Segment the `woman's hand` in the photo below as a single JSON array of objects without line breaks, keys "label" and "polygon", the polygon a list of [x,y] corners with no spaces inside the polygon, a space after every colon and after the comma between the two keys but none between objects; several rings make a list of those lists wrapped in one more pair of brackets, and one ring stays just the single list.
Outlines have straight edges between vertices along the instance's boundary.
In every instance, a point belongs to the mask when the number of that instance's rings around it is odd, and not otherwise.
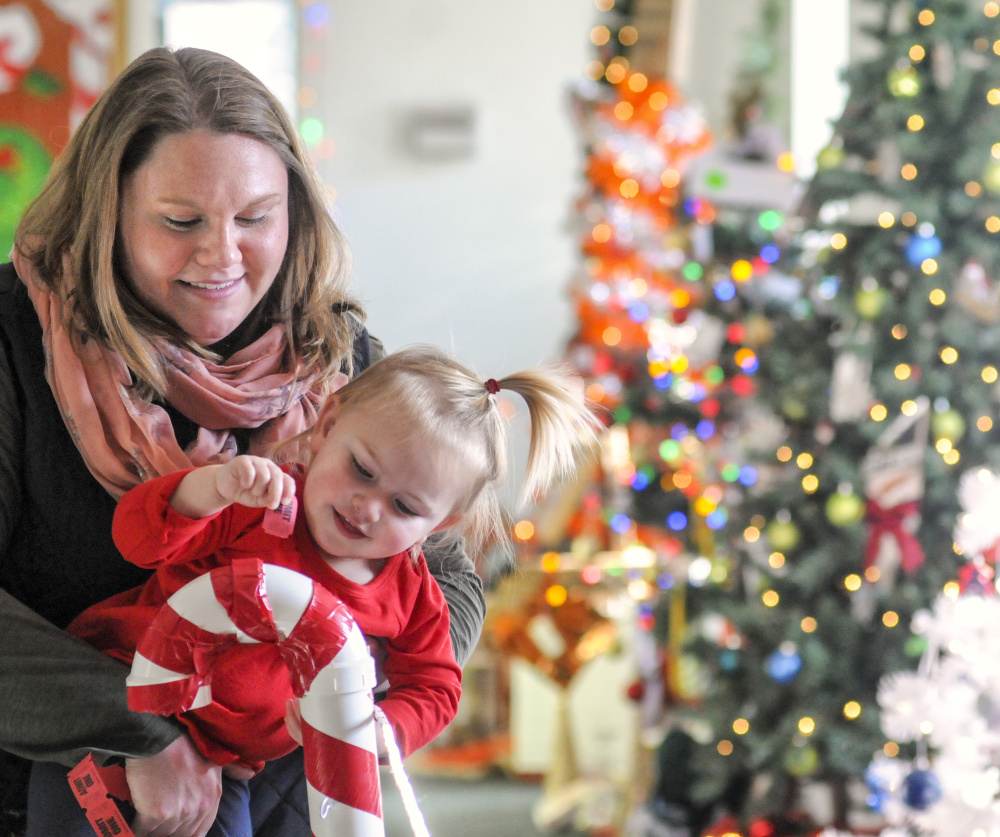
[{"label": "woman's hand", "polygon": [[203,757],[195,748],[186,735],[182,735],[158,754],[150,758],[126,760],[126,776],[136,813],[131,827],[137,837],[204,837],[215,820],[221,793],[222,768]]}]

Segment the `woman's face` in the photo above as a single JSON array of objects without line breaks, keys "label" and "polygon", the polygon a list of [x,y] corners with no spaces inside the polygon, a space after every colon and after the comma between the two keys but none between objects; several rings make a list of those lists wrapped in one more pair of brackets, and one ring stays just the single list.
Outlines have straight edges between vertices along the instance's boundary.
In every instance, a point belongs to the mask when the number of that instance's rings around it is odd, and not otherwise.
[{"label": "woman's face", "polygon": [[228,336],[247,316],[270,289],[283,260],[288,242],[288,171],[277,153],[264,143],[240,134],[219,134],[198,130],[166,136],[156,144],[149,158],[123,184],[119,223],[127,279],[137,295],[151,308],[172,320],[198,344],[208,346]]}]

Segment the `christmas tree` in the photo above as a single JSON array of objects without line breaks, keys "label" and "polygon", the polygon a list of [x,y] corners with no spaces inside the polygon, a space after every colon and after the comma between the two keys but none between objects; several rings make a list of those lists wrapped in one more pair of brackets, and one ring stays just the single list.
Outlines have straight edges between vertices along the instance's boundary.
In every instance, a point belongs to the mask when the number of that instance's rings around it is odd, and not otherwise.
[{"label": "christmas tree", "polygon": [[847,68],[848,102],[806,192],[797,237],[775,266],[788,279],[783,304],[770,308],[773,336],[757,348],[760,432],[748,432],[760,479],[730,521],[731,571],[723,583],[706,590],[706,609],[731,621],[736,637],[724,647],[701,637],[693,647],[714,672],[698,719],[705,724],[704,745],[695,752],[698,798],[716,801],[734,781],[746,780],[749,793],[734,807],[740,821],[776,835],[804,833],[802,787],[817,784],[829,792],[826,824],[847,829],[852,819],[851,789],[864,775],[873,751],[885,744],[875,695],[883,673],[914,669],[920,654],[908,631],[914,613],[929,606],[957,570],[952,535],[960,470],[1000,459],[994,422],[1000,314],[995,236],[1000,229],[1000,4],[967,1],[867,0],[875,22],[865,30],[874,55]]}]

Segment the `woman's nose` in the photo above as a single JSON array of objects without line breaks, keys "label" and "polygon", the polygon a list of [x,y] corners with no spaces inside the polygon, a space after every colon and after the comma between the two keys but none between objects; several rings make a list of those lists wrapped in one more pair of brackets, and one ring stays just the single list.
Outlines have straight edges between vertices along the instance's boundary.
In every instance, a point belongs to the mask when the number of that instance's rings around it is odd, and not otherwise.
[{"label": "woman's nose", "polygon": [[198,262],[205,266],[217,268],[227,268],[242,261],[242,256],[238,243],[237,231],[232,224],[223,224],[207,231],[198,252]]}]

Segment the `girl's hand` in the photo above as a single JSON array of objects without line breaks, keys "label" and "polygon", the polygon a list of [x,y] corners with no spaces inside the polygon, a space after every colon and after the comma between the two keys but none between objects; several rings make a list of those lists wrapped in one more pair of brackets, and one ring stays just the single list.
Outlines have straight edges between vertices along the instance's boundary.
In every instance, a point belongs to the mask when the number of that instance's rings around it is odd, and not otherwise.
[{"label": "girl's hand", "polygon": [[214,822],[222,789],[221,780],[222,768],[201,756],[186,735],[182,735],[157,755],[149,758],[126,760],[126,776],[136,814],[131,826],[136,837],[204,837]]},{"label": "girl's hand", "polygon": [[291,476],[285,473],[271,460],[258,456],[240,455],[218,468],[215,475],[215,488],[219,495],[228,503],[236,503],[250,507],[275,509],[280,505],[290,502],[295,493],[295,483]]}]

